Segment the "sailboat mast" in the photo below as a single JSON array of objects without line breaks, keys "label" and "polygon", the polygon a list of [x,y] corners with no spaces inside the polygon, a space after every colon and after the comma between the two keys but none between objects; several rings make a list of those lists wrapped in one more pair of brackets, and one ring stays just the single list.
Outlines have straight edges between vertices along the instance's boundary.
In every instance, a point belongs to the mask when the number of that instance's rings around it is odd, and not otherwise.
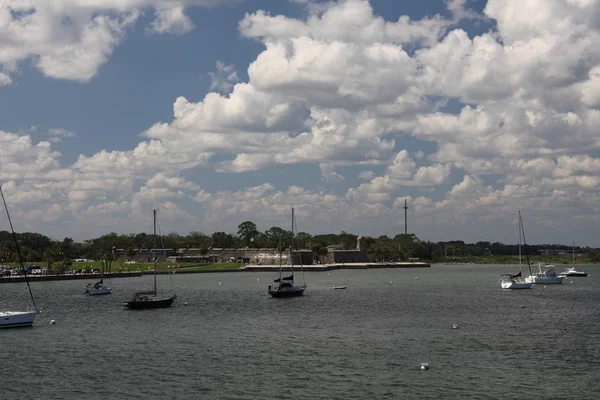
[{"label": "sailboat mast", "polygon": [[524,229],[524,227],[521,216],[520,211],[519,212],[519,219],[522,233],[523,237],[523,241],[525,248],[525,253],[529,271],[529,275],[532,276],[531,265],[531,264],[529,260],[527,249],[526,239]]},{"label": "sailboat mast", "polygon": [[153,208],[153,245],[154,251],[153,249],[154,277],[154,288],[155,296],[157,293],[157,262],[156,241],[156,216],[157,210]]},{"label": "sailboat mast", "polygon": [[294,209],[292,206],[292,230],[291,245],[290,249],[291,263],[292,279],[293,279],[294,273],[294,238],[295,234],[294,229]]},{"label": "sailboat mast", "polygon": [[521,222],[520,211],[519,213],[519,243],[518,250],[519,260],[519,264],[521,272],[522,272],[522,266],[521,247],[522,239]]},{"label": "sailboat mast", "polygon": [[575,243],[573,240],[572,245],[572,265],[574,268],[574,249]]},{"label": "sailboat mast", "polygon": [[282,241],[282,236],[280,233],[279,240],[279,246],[278,244],[279,250],[279,285],[281,285],[282,281],[282,256],[283,252]]},{"label": "sailboat mast", "polygon": [[25,278],[32,303],[35,309],[37,308],[33,294],[30,285],[26,270],[25,269],[20,250],[19,244],[13,226],[1,186],[0,187],[0,192],[9,223],[11,230],[16,249],[20,266]]}]

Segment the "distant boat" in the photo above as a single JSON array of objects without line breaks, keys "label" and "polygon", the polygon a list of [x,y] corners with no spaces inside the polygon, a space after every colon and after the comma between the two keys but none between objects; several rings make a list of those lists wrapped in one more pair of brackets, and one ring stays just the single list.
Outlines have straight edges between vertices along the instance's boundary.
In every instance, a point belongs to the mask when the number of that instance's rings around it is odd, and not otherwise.
[{"label": "distant boat", "polygon": [[346,289],[347,286],[345,285],[335,285],[334,284],[333,289],[338,290],[342,289]]},{"label": "distant boat", "polygon": [[[279,278],[274,280],[274,284],[268,286],[268,293],[273,297],[289,297],[302,296],[306,288],[303,271],[301,267],[303,283],[301,284],[295,284],[294,267],[294,248],[295,226],[295,219],[294,210],[292,207],[292,237],[290,249],[291,267],[291,274],[287,276],[283,277],[283,270],[281,252],[280,250],[280,259]],[[280,243],[280,248],[281,250],[281,241]]]},{"label": "distant boat", "polygon": [[[511,275],[512,274],[503,275],[501,282],[501,287],[504,289],[531,289],[533,283],[525,281],[521,278],[522,274],[522,269],[521,248],[522,240],[524,243],[524,232],[522,220],[521,215],[519,210],[518,214],[519,220],[519,266],[520,270],[517,274]],[[531,276],[531,270],[529,266],[530,272]]]},{"label": "distant boat", "polygon": [[539,272],[536,273],[526,278],[526,282],[529,282],[535,284],[562,284],[565,276],[559,276],[555,271],[555,265],[545,265],[543,271],[541,263],[538,263]]},{"label": "distant boat", "polygon": [[564,277],[586,277],[589,275],[585,272],[581,271],[576,271],[575,268],[571,267],[566,270],[559,273],[559,276]]},{"label": "distant boat", "polygon": [[157,265],[156,242],[156,216],[157,210],[153,210],[154,234],[154,253],[153,257],[154,269],[154,286],[152,291],[146,291],[136,292],[130,300],[123,302],[123,306],[130,309],[144,309],[167,308],[171,306],[176,298],[176,295],[170,296],[162,296],[158,294],[157,287]]},{"label": "distant boat", "polygon": [[576,271],[574,265],[574,248],[575,242],[573,242],[572,249],[572,266],[564,271],[560,272],[558,275],[562,277],[586,277],[589,275],[585,272],[581,271]]},{"label": "distant boat", "polygon": [[104,274],[105,264],[104,260],[102,260],[101,269],[101,274],[100,281],[93,285],[92,284],[88,284],[85,289],[84,294],[91,295],[89,296],[96,295],[102,295],[111,294],[112,288],[109,286],[105,286],[103,282],[103,278]]},{"label": "distant boat", "polygon": [[35,320],[37,313],[37,309],[34,297],[30,285],[25,267],[21,256],[19,243],[16,236],[8,210],[3,192],[0,185],[0,193],[8,219],[17,253],[20,266],[20,268],[25,278],[27,285],[31,301],[33,306],[33,310],[21,311],[0,311],[0,328],[2,329],[6,328],[31,327]]}]

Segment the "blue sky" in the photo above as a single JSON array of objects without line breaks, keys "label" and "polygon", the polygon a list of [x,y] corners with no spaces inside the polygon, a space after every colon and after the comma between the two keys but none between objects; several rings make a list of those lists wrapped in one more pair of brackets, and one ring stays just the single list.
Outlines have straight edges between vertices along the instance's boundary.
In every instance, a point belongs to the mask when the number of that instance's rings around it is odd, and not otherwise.
[{"label": "blue sky", "polygon": [[261,230],[288,224],[290,206],[296,207],[300,229],[314,234],[347,231],[368,236],[403,232],[403,201],[409,199],[409,229],[424,240],[515,241],[517,210],[521,209],[531,243],[579,243],[598,247],[600,168],[598,128],[600,121],[600,51],[592,44],[599,33],[593,17],[600,11],[599,4],[563,0],[489,1],[460,0],[411,2],[378,0],[303,1],[109,0],[101,2],[33,0],[0,5],[0,175],[18,229],[81,240],[113,231],[121,233],[149,231],[152,207],[161,208],[161,226],[168,231],[235,232],[240,221],[253,220]]}]

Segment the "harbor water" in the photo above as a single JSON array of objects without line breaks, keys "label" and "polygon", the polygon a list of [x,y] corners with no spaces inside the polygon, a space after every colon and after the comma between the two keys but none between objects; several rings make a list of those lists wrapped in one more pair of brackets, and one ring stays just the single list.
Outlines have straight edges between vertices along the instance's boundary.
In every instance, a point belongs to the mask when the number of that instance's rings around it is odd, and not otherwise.
[{"label": "harbor water", "polygon": [[[437,265],[423,269],[338,270],[306,273],[307,289],[303,297],[282,299],[268,297],[267,287],[275,276],[268,272],[159,275],[159,285],[169,294],[172,283],[178,297],[173,308],[136,311],[122,309],[121,302],[136,291],[150,289],[152,276],[112,279],[113,295],[89,297],[82,294],[87,281],[53,281],[31,284],[41,313],[32,328],[0,330],[3,379],[2,399],[12,399],[450,399],[596,399],[600,397],[600,265],[576,266],[592,275],[586,278],[567,278],[562,285],[535,286],[532,290],[508,291],[500,289],[500,274],[518,271],[516,266],[484,265]],[[3,309],[22,309],[28,302],[25,283],[0,284],[0,297]],[[333,290],[334,285],[347,285],[347,290]],[[423,362],[429,363],[430,370],[419,369]]]}]

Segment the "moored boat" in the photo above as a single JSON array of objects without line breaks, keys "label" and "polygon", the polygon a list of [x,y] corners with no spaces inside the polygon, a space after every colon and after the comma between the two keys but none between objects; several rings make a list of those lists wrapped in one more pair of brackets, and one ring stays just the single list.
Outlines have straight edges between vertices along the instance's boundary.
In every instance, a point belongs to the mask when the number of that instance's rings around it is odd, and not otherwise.
[{"label": "moored boat", "polygon": [[555,271],[555,265],[547,265],[542,269],[541,263],[538,263],[539,272],[536,273],[526,278],[526,282],[529,282],[535,284],[563,284],[564,277],[558,275]]},{"label": "moored boat", "polygon": [[302,284],[295,284],[294,267],[294,248],[295,226],[295,221],[294,210],[292,207],[292,237],[290,249],[291,271],[291,275],[283,277],[282,274],[283,269],[282,264],[281,241],[280,242],[280,259],[279,278],[274,280],[274,284],[268,286],[268,293],[273,297],[279,298],[284,297],[291,297],[302,296],[306,288],[306,284],[304,281],[303,269],[301,264],[301,270],[303,282]]},{"label": "moored boat", "polygon": [[153,258],[154,268],[154,283],[153,290],[136,292],[132,298],[123,302],[123,306],[129,309],[149,309],[166,308],[171,306],[176,298],[176,295],[166,296],[159,295],[157,289],[157,260],[158,258],[156,252],[156,216],[157,210],[153,210],[154,224],[154,254]]},{"label": "moored boat", "polygon": [[29,282],[27,270],[24,266],[23,260],[21,254],[19,242],[16,236],[1,185],[0,187],[0,193],[10,227],[16,250],[20,267],[25,279],[28,289],[33,309],[28,309],[25,311],[0,311],[0,329],[8,328],[31,327],[33,324],[37,315],[37,309],[34,296]]}]

